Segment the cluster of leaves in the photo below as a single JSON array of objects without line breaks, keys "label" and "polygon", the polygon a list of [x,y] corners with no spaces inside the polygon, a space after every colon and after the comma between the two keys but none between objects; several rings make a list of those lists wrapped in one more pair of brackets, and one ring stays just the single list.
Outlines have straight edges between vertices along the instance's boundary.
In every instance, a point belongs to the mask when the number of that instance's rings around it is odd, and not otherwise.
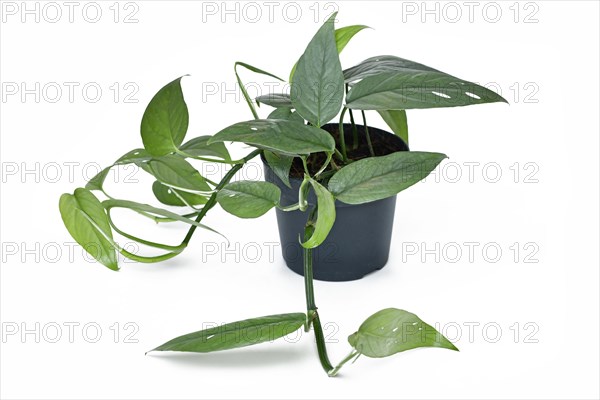
[{"label": "cluster of leaves", "polygon": [[[349,110],[354,130],[353,110],[360,110],[364,121],[365,111],[376,110],[396,134],[408,143],[406,109],[449,107],[506,101],[492,91],[420,64],[393,56],[372,57],[347,70],[342,70],[339,54],[354,35],[367,27],[358,25],[334,29],[335,14],[329,18],[312,39],[290,74],[291,92],[259,96],[255,102],[276,108],[265,120],[260,118],[239,77],[237,66],[281,80],[273,74],[244,63],[235,63],[236,78],[255,119],[234,124],[211,136],[200,136],[184,142],[190,120],[179,78],[163,87],[153,98],[146,109],[141,122],[141,134],[144,147],[129,152],[72,194],[64,194],[60,200],[60,211],[65,225],[73,238],[106,267],[117,271],[117,253],[140,262],[158,262],[178,255],[185,249],[197,228],[213,230],[201,223],[207,212],[217,204],[230,213],[242,218],[257,218],[275,206],[285,211],[308,211],[307,195],[312,189],[318,202],[311,210],[302,244],[305,249],[305,283],[307,290],[307,312],[269,316],[242,321],[178,337],[154,350],[206,352],[245,346],[275,339],[301,328],[314,325],[321,362],[328,373],[334,376],[344,363],[362,354],[369,357],[383,357],[416,347],[440,347],[457,350],[450,342],[412,313],[396,309],[385,309],[371,316],[348,340],[354,350],[335,368],[326,357],[312,286],[311,249],[320,245],[328,235],[335,221],[335,200],[350,204],[367,203],[395,195],[425,178],[446,156],[440,153],[410,151],[370,157],[355,161],[348,158],[344,134],[339,134],[339,143],[322,127],[338,116],[342,133],[344,116]],[[157,200],[164,205],[186,208],[187,212],[177,213],[151,205],[113,198],[104,190],[104,181],[111,168],[124,164],[134,164],[156,179],[151,188]],[[159,222],[179,222],[189,225],[189,231],[179,245],[157,243],[134,236],[117,227],[110,215],[113,208],[126,208]],[[230,182],[235,173],[247,162],[260,153],[276,175],[289,186],[290,168],[295,157],[303,161],[305,173],[295,205],[282,207],[280,203],[281,190],[269,182],[242,181]],[[189,163],[188,159],[229,164],[231,169],[218,184],[205,178]],[[150,257],[133,254],[119,246],[113,233],[165,252],[161,255]],[[223,142],[243,143],[257,148],[241,160],[233,160]],[[323,152],[326,160],[318,172],[311,174],[307,165],[308,156]],[[101,202],[92,191],[101,192],[107,199]],[[366,139],[371,143],[365,120]]]}]

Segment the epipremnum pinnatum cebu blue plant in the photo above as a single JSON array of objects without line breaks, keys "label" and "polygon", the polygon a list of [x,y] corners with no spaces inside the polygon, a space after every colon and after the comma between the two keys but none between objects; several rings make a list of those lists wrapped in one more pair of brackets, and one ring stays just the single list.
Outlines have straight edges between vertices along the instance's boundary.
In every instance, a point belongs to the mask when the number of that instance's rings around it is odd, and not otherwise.
[{"label": "epipremnum pinnatum cebu blue plant", "polygon": [[[426,177],[447,156],[436,152],[400,151],[376,157],[365,120],[363,129],[371,156],[356,160],[349,157],[345,134],[339,134],[337,139],[321,127],[339,115],[340,133],[345,114],[350,113],[354,143],[357,133],[353,112],[360,111],[364,121],[365,111],[376,110],[395,134],[409,142],[405,110],[462,106],[505,101],[501,96],[483,87],[418,63],[393,56],[372,57],[353,67],[343,70],[338,56],[354,35],[367,27],[359,25],[334,29],[335,13],[320,28],[292,69],[290,93],[276,93],[258,97],[256,103],[275,107],[267,119],[261,119],[237,72],[238,66],[282,81],[275,75],[241,62],[235,64],[235,76],[255,119],[234,124],[211,136],[200,136],[185,142],[189,117],[179,78],[166,85],[151,100],[142,117],[141,134],[144,147],[128,152],[72,194],[61,195],[59,207],[62,218],[71,236],[98,261],[112,270],[118,270],[117,253],[136,261],[150,263],[166,260],[180,254],[188,245],[197,228],[213,231],[201,223],[208,211],[218,204],[229,213],[242,218],[257,218],[274,207],[287,211],[307,211],[307,222],[301,240],[304,251],[304,277],[307,309],[305,313],[280,314],[240,321],[178,337],[154,349],[160,351],[209,352],[247,346],[280,338],[301,328],[314,329],[320,363],[330,376],[336,375],[342,365],[358,356],[383,357],[418,347],[439,347],[454,350],[458,349],[437,331],[413,314],[396,308],[384,309],[370,316],[348,340],[353,350],[335,368],[329,361],[313,291],[312,250],[324,241],[333,225],[336,215],[335,200],[350,204],[367,203],[395,195]],[[152,190],[158,202],[185,210],[178,213],[145,204],[112,198],[104,189],[103,182],[112,167],[133,163],[155,178]],[[110,214],[114,208],[130,209],[157,222],[179,222],[189,225],[189,231],[178,246],[157,243],[134,236],[116,225]],[[231,181],[235,174],[248,162],[261,153],[276,175],[289,184],[290,169],[295,159],[301,161],[304,171],[297,204],[285,207],[280,206],[281,190],[271,182]],[[189,163],[188,159],[232,165],[219,183],[206,179]],[[143,256],[129,252],[117,243],[114,234],[162,251],[158,256]],[[242,159],[232,160],[224,142],[241,142],[256,148]],[[321,154],[322,165],[308,166],[314,154]],[[315,193],[317,201],[312,208],[306,200],[310,189]],[[102,201],[92,192],[100,192],[106,199]]]}]

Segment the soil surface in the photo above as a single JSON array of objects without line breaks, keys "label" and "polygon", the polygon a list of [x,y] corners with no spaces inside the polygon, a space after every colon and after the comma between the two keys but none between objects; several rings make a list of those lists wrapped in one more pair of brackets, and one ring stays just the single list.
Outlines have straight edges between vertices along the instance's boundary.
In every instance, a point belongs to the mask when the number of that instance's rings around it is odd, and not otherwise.
[{"label": "soil surface", "polygon": [[[375,156],[384,156],[399,151],[407,151],[408,147],[404,143],[398,136],[376,128],[369,127],[368,131],[371,139]],[[344,124],[344,135],[348,159],[355,161],[371,156],[369,149],[364,127],[363,125],[356,125],[358,140],[357,146],[354,145],[353,132],[351,124]],[[322,166],[326,159],[325,153],[313,153],[307,160],[308,167],[311,174],[315,174]],[[301,159],[295,157],[290,173],[291,177],[303,179],[304,174],[304,170]],[[335,140],[337,149],[340,149],[339,141],[340,135],[338,124],[327,124],[321,128],[331,133]],[[334,161],[339,167],[343,166],[340,160],[334,155]],[[331,170],[331,166],[329,166],[326,171]]]}]

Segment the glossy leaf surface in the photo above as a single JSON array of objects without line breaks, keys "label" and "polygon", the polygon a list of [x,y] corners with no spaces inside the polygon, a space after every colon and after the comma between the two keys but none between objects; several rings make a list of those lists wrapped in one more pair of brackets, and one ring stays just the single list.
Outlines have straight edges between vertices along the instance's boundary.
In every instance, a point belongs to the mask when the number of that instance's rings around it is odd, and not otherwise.
[{"label": "glossy leaf surface", "polygon": [[382,199],[392,196],[422,180],[447,156],[440,153],[414,152],[405,151],[393,153],[386,156],[366,158],[352,163],[344,167],[329,180],[329,190],[341,201],[348,204],[360,204]]}]

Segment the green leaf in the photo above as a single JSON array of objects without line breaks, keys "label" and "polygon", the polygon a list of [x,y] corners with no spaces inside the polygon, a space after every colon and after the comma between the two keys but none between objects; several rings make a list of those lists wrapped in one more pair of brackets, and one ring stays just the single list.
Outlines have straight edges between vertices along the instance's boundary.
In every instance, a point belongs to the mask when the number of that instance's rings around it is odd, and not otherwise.
[{"label": "green leaf", "polygon": [[217,200],[223,209],[232,214],[241,218],[256,218],[262,216],[273,207],[278,205],[281,193],[280,189],[272,183],[260,181],[238,181],[227,184],[217,193]]},{"label": "green leaf", "polygon": [[229,152],[223,143],[216,143],[208,144],[208,140],[212,137],[207,135],[194,138],[184,144],[179,149],[186,154],[196,157],[211,156],[220,158],[224,160],[230,161],[231,159]]},{"label": "green leaf", "polygon": [[129,164],[133,163],[139,166],[143,163],[149,161],[153,157],[144,149],[135,149],[120,157],[114,164],[116,165]]},{"label": "green leaf", "polygon": [[291,185],[289,181],[289,176],[294,157],[281,154],[274,153],[269,151],[264,151],[264,156],[266,160],[268,165],[277,177],[278,176],[281,180],[287,187],[291,188]]},{"label": "green leaf", "polygon": [[99,191],[103,190],[103,185],[106,178],[111,168],[112,167],[109,167],[105,168],[87,182],[85,188],[89,190],[99,190]]},{"label": "green leaf", "polygon": [[310,182],[317,197],[318,215],[312,236],[305,242],[301,243],[303,247],[309,249],[317,247],[326,239],[335,221],[336,216],[335,201],[333,195],[324,187],[314,180],[310,178]]},{"label": "green leaf", "polygon": [[433,72],[441,72],[437,70],[422,64],[394,56],[386,55],[369,58],[355,66],[343,71],[346,82],[349,83],[371,76],[387,72],[402,72],[406,73]]},{"label": "green leaf", "polygon": [[390,308],[379,311],[366,319],[360,327],[358,331],[348,337],[349,342],[359,353],[368,357],[377,358],[386,357],[404,351],[421,347],[438,347],[458,351],[454,345],[434,328],[424,322],[414,314],[406,311],[394,308]]},{"label": "green leaf", "polygon": [[390,154],[385,156],[365,158],[345,166],[330,179],[328,187],[338,200],[348,204],[360,204],[382,199],[392,196],[424,179],[444,159],[448,157],[444,154],[438,153],[404,151]]},{"label": "green leaf", "polygon": [[119,269],[117,262],[116,251],[108,218],[106,214],[105,210],[99,200],[88,189],[78,188],[73,195],[69,194],[63,194],[60,199],[59,204],[60,213],[65,226],[73,238],[87,252],[98,261],[110,269],[115,271]]},{"label": "green leaf", "polygon": [[359,32],[365,29],[370,29],[370,27],[363,25],[353,25],[351,26],[343,27],[335,30],[335,38],[338,54],[341,53],[351,39]]},{"label": "green leaf", "polygon": [[312,39],[304,53],[300,58],[294,76],[294,81],[291,87],[291,98],[294,107],[301,116],[315,126],[319,127],[325,124],[335,117],[341,109],[344,95],[344,79],[335,40],[334,23],[337,13],[333,13]]},{"label": "green leaf", "polygon": [[146,109],[143,116],[141,124],[141,134],[145,149],[153,156],[161,156],[174,152],[183,141],[188,128],[189,120],[188,108],[184,100],[183,93],[181,87],[181,77],[164,86],[153,98]]},{"label": "green leaf", "polygon": [[168,155],[150,160],[147,164],[147,170],[160,182],[168,186],[186,191],[207,192],[212,190],[205,180],[194,167],[183,158],[177,155]]},{"label": "green leaf", "polygon": [[[341,53],[351,39],[360,31],[370,27],[363,25],[354,25],[335,29],[335,35],[336,47],[339,55]],[[293,80],[293,77],[295,73],[298,63],[296,62],[292,68],[289,78],[290,84]]]},{"label": "green leaf", "polygon": [[353,109],[372,110],[386,110],[395,109],[399,110],[453,107],[496,102],[507,102],[502,97],[493,91],[473,83],[459,79],[441,72],[421,72],[409,70],[400,72],[385,72],[367,77],[352,86],[346,97],[346,107]]},{"label": "green leaf", "polygon": [[210,139],[208,143],[225,142],[229,141],[246,143],[255,147],[294,156],[319,152],[334,152],[335,141],[329,133],[321,129],[294,121],[278,120],[252,120],[235,124],[220,131]]},{"label": "green leaf", "polygon": [[299,114],[295,112],[290,108],[285,107],[275,108],[275,110],[269,114],[268,119],[280,119],[294,121],[304,124],[304,120]]},{"label": "green leaf", "polygon": [[206,353],[243,347],[271,341],[287,335],[299,329],[307,321],[304,313],[292,313],[267,316],[235,322],[203,330],[178,337],[152,350],[153,351],[174,351]]},{"label": "green leaf", "polygon": [[191,205],[189,206],[201,205],[207,202],[207,197],[178,190],[165,185],[156,180],[152,186],[152,190],[155,196],[162,204],[181,207]]},{"label": "green leaf", "polygon": [[257,104],[264,104],[268,105],[272,107],[279,108],[283,107],[292,108],[293,106],[290,95],[286,94],[271,93],[264,95],[258,96],[256,99]]},{"label": "green leaf", "polygon": [[402,139],[407,145],[409,144],[408,137],[408,128],[406,112],[405,110],[378,110],[378,112],[393,132]]}]

